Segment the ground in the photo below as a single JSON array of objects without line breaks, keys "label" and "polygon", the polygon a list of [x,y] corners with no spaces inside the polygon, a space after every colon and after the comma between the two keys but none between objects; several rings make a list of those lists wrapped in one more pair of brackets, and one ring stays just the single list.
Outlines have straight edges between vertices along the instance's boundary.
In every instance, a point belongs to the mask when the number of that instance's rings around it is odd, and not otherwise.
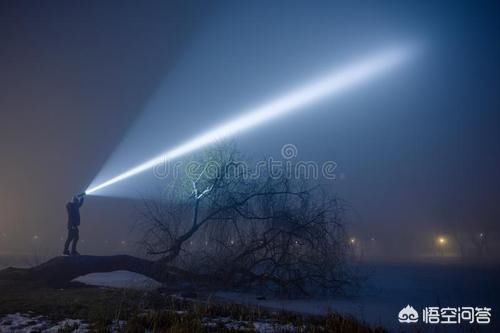
[{"label": "ground", "polygon": [[21,284],[10,281],[0,281],[0,331],[5,332],[28,332],[30,327],[38,331],[40,327],[45,327],[48,333],[59,330],[66,331],[78,331],[85,332],[88,328],[92,331],[143,332],[147,330],[155,332],[292,332],[299,330],[315,332],[333,331],[342,332],[375,332],[369,326],[349,317],[332,314],[313,316],[284,312],[272,312],[257,306],[243,306],[220,300],[210,299],[203,295],[174,295],[157,289],[148,291],[133,289],[93,287],[74,283],[65,288],[57,289],[28,284]]},{"label": "ground", "polygon": [[[172,327],[178,331],[203,331],[254,330],[259,332],[288,331],[306,327],[310,331],[325,331],[318,329],[328,327],[340,332],[367,332],[381,326],[390,331],[485,332],[499,332],[496,312],[500,307],[500,268],[496,266],[481,267],[472,265],[441,264],[364,264],[361,270],[366,278],[361,289],[344,296],[306,298],[290,300],[267,295],[264,299],[255,294],[232,291],[221,291],[209,294],[199,293],[195,295],[183,294],[163,288],[158,290],[159,284],[138,274],[124,271],[117,271],[110,273],[95,273],[75,279],[86,284],[78,284],[56,289],[27,284],[21,285],[15,281],[0,281],[0,315],[20,313],[28,317],[43,314],[55,324],[67,319],[82,319],[94,329],[140,331],[145,328]],[[398,311],[409,304],[420,310],[425,306],[487,306],[493,308],[491,325],[432,326],[400,324],[397,320]],[[99,287],[89,285],[108,286]]]}]

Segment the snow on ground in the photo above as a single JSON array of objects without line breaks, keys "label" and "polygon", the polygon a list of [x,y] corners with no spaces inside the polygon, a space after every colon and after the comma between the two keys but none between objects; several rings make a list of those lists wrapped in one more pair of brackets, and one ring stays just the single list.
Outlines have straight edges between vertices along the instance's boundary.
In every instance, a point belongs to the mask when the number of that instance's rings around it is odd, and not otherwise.
[{"label": "snow on ground", "polygon": [[[30,332],[43,333],[58,333],[60,332],[85,333],[93,331],[90,326],[86,321],[77,319],[67,319],[57,322],[49,320],[46,316],[38,316],[28,313],[14,313],[0,316],[0,333],[26,333]],[[114,320],[107,329],[108,332],[115,333],[121,332],[126,325],[126,321],[120,321]]]},{"label": "snow on ground", "polygon": [[228,329],[236,331],[243,331],[241,332],[249,331],[259,333],[271,333],[280,332],[278,333],[297,332],[299,328],[290,323],[286,324],[281,324],[275,321],[269,320],[259,320],[251,322],[242,320],[236,320],[229,317],[219,317],[217,318],[204,318],[202,322],[204,326],[216,328],[217,327],[223,326]]},{"label": "snow on ground", "polygon": [[[86,333],[91,331],[89,324],[82,320],[67,319],[57,322],[50,321],[46,317],[29,314],[14,313],[0,317],[0,332],[5,333],[23,333],[28,332],[57,333],[61,331],[76,333]],[[243,332],[250,331],[260,333],[271,333],[278,332],[282,333],[289,332],[296,332],[297,328],[292,324],[282,324],[269,320],[260,320],[252,322],[233,319],[229,317],[220,317],[208,318],[202,320],[203,325],[207,327],[218,327],[223,326],[229,329]],[[126,326],[126,321],[114,321],[108,328],[109,332],[121,332]]]},{"label": "snow on ground", "polygon": [[14,314],[10,314],[0,317],[0,332],[5,333],[33,332],[56,333],[63,330],[75,333],[82,333],[89,332],[89,325],[85,322],[81,320],[66,319],[59,322],[55,322],[49,321],[45,316],[34,316],[27,314],[16,313]]},{"label": "snow on ground", "polygon": [[106,273],[93,273],[81,276],[74,280],[88,285],[120,288],[143,289],[148,290],[158,288],[162,284],[141,274],[123,270]]},{"label": "snow on ground", "polygon": [[[367,266],[363,268],[369,278],[357,295],[340,297],[287,300],[267,296],[266,300],[257,300],[256,295],[231,292],[218,292],[217,296],[236,303],[261,306],[272,309],[290,311],[308,314],[324,314],[330,312],[336,312],[349,315],[373,325],[381,325],[389,329],[399,330],[408,328],[400,324],[397,320],[398,312],[408,304],[421,311],[424,307],[437,306],[443,307],[450,306],[460,306],[489,307],[493,309],[492,325],[481,327],[481,331],[500,332],[499,321],[496,317],[500,304],[500,267],[479,268],[454,265],[419,264],[409,265],[399,264],[397,265],[377,265]],[[142,275],[124,271],[107,273],[91,274],[77,278],[77,281],[93,285],[126,288],[155,288],[161,284]],[[266,326],[266,322],[261,324],[262,328]],[[459,328],[449,326],[451,330]],[[421,327],[425,330],[430,327]]]},{"label": "snow on ground", "polygon": [[[42,316],[36,316],[29,314],[14,313],[0,317],[0,332],[5,333],[23,333],[28,332],[57,333],[61,331],[76,333],[86,333],[91,331],[89,324],[82,320],[66,319],[59,322],[53,322]],[[229,317],[215,317],[211,318],[203,318],[202,324],[207,327],[212,327],[216,328],[222,326],[235,331],[265,333],[273,333],[278,332],[282,333],[291,332],[296,332],[297,328],[292,324],[282,324],[269,320],[260,320],[252,322],[233,319]],[[109,332],[120,332],[127,326],[125,321],[116,321],[108,327]]]}]

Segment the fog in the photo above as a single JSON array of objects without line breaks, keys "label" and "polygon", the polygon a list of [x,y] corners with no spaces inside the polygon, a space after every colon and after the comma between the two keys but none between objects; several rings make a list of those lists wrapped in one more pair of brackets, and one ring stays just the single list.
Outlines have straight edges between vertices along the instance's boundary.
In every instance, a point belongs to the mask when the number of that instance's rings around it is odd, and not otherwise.
[{"label": "fog", "polygon": [[[484,259],[498,260],[500,179],[499,174],[498,88],[500,48],[496,40],[499,32],[498,4],[486,3],[479,5],[413,2],[364,4],[324,2],[241,2],[227,1],[208,4],[200,2],[112,3],[97,6],[97,2],[80,3],[80,7],[55,2],[28,7],[19,2],[2,2],[0,9],[0,151],[2,170],[0,177],[0,253],[59,254],[66,231],[65,203],[76,193],[128,169],[215,126],[329,71],[383,49],[403,45],[418,45],[420,51],[409,63],[358,88],[313,105],[299,114],[280,119],[233,138],[240,150],[255,160],[268,156],[280,158],[283,145],[292,143],[297,149],[297,160],[337,163],[335,180],[324,180],[330,188],[349,203],[348,228],[358,247],[359,257],[381,260],[458,260],[465,255],[471,260]],[[89,196],[82,208],[81,253],[136,252],[141,232],[135,225],[141,203],[138,198],[155,192],[163,184],[150,171],[111,187],[107,196]],[[446,247],[439,246],[439,237],[446,237]]]}]

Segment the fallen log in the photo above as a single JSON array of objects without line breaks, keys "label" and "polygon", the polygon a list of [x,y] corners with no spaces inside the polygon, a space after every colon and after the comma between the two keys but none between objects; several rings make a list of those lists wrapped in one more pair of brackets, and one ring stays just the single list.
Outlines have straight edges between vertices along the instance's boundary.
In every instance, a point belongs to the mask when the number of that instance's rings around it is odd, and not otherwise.
[{"label": "fallen log", "polygon": [[37,281],[52,286],[60,286],[68,283],[80,276],[92,273],[113,272],[111,271],[124,270],[141,274],[162,283],[177,283],[180,281],[201,284],[208,282],[208,277],[191,273],[175,267],[162,264],[158,262],[132,256],[128,255],[98,256],[81,255],[79,256],[61,256],[53,258],[37,266],[30,268],[8,268],[0,271],[0,280]]}]

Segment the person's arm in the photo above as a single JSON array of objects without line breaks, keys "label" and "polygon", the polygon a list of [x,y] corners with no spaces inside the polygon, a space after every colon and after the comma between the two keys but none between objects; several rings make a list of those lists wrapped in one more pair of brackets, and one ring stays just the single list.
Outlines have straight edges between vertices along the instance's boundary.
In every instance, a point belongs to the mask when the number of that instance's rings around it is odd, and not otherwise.
[{"label": "person's arm", "polygon": [[81,196],[79,200],[78,207],[80,208],[83,204],[84,200],[84,196]]}]

